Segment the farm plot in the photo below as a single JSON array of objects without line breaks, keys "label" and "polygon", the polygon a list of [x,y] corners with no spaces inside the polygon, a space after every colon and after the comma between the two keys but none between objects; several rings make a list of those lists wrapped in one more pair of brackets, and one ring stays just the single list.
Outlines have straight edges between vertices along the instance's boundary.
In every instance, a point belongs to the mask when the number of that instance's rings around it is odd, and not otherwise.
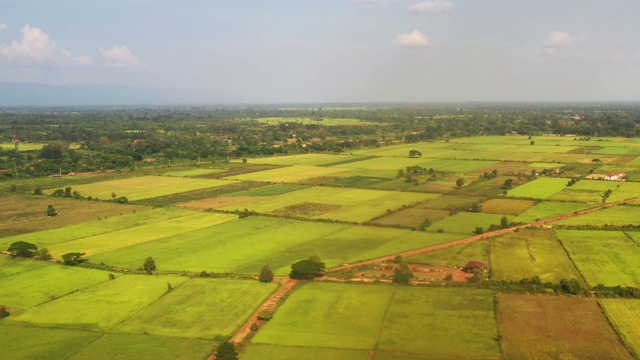
[{"label": "farm plot", "polygon": [[539,178],[530,182],[526,183],[508,191],[508,197],[514,197],[533,198],[540,199],[546,199],[556,194],[565,189],[568,180],[563,178]]},{"label": "farm plot", "polygon": [[254,164],[292,165],[313,166],[318,166],[340,161],[357,160],[366,157],[352,155],[340,154],[301,154],[299,155],[282,156],[260,157],[262,158],[249,159],[248,162]]},{"label": "farm plot", "polygon": [[452,210],[467,206],[479,203],[484,199],[481,197],[463,196],[443,195],[442,196],[417,204],[416,208],[444,209],[448,210]]},{"label": "farm plot", "polygon": [[348,171],[349,169],[330,167],[311,166],[295,165],[297,166],[292,166],[244,174],[228,176],[227,179],[231,179],[245,181],[259,181],[274,182],[295,183],[314,178],[326,176],[333,176]]},{"label": "farm plot", "polygon": [[567,187],[558,193],[548,199],[553,200],[585,202],[590,202],[601,203],[603,198],[604,193],[608,190],[615,190],[617,184],[609,181],[587,180],[582,180],[575,183],[573,186]]},{"label": "farm plot", "polygon": [[298,347],[263,344],[252,344],[241,357],[244,360],[260,360],[269,359],[288,360],[311,359],[351,360],[365,360],[369,359],[368,355],[368,351],[352,349],[340,349],[312,347]]},{"label": "farm plot", "polygon": [[441,220],[449,216],[449,211],[444,210],[417,208],[407,208],[374,220],[373,223],[389,225],[395,225],[408,226],[418,228],[426,219],[431,223]]},{"label": "farm plot", "polygon": [[[499,214],[476,213],[470,212],[461,212],[433,224],[426,230],[430,232],[434,232],[440,229],[447,233],[463,234],[471,236],[478,227],[486,230],[492,225],[499,225],[503,215]],[[510,222],[514,216],[506,215],[507,218]]]},{"label": "farm plot", "polygon": [[[74,186],[72,190],[77,191],[84,196],[90,196],[104,200],[111,199],[114,193],[118,197],[127,197],[129,201],[139,200],[184,192],[227,185],[233,183],[233,181],[225,180],[203,179],[181,178],[166,176],[142,176],[94,183]],[[50,195],[56,189],[50,189],[43,192]]]},{"label": "farm plot", "polygon": [[221,169],[213,169],[199,168],[194,169],[184,170],[179,170],[166,172],[162,174],[163,176],[184,177],[195,177],[203,175],[207,175],[219,173],[225,170]]},{"label": "farm plot", "polygon": [[405,261],[411,263],[417,263],[429,265],[434,265],[450,267],[461,267],[470,262],[471,261],[478,261],[489,265],[489,250],[488,241],[476,241],[469,243],[455,246],[439,250],[424,253],[405,258]]},{"label": "farm plot", "polygon": [[252,340],[252,344],[265,344],[319,348],[371,349],[375,346],[384,320],[385,314],[391,302],[394,291],[394,287],[329,283],[309,283],[292,293],[270,321],[260,330]]},{"label": "farm plot", "polygon": [[[187,279],[180,277],[154,277],[125,275],[96,286],[90,287],[29,309],[19,314],[6,318],[2,322],[21,324],[37,324],[51,326],[60,326],[85,330],[103,330],[109,328],[127,318],[157,299],[167,291],[167,281],[176,286]],[[101,274],[106,277],[106,273]]]},{"label": "farm plot", "polygon": [[238,217],[231,214],[223,214],[192,212],[190,214],[162,221],[97,235],[59,243],[49,247],[51,254],[55,257],[59,257],[63,254],[71,252],[84,252],[87,257],[121,248],[170,236],[180,234],[197,229],[204,228],[236,219]]},{"label": "farm plot", "polygon": [[619,226],[630,225],[638,225],[638,219],[640,215],[640,207],[634,206],[617,206],[608,208],[577,216],[557,221],[552,223],[554,225],[590,225],[594,226],[615,225]]},{"label": "farm plot", "polygon": [[535,201],[529,200],[505,199],[498,198],[500,199],[492,199],[488,200],[481,204],[483,212],[490,213],[516,215],[520,214],[535,205]]},{"label": "farm plot", "polygon": [[229,336],[243,324],[268,295],[276,289],[277,284],[252,281],[213,279],[191,279],[181,285],[126,320],[114,327],[109,331],[139,334],[150,334],[167,336],[212,339],[218,336]]},{"label": "farm plot", "polygon": [[44,268],[52,265],[51,263],[38,261],[33,261],[30,259],[12,258],[9,256],[0,256],[0,282],[4,278],[13,276],[21,273]]},{"label": "farm plot", "polygon": [[[109,280],[106,272],[49,264],[49,266],[39,267],[34,266],[33,270],[21,272],[12,276],[0,277],[0,304],[8,306],[15,309],[14,314],[21,310],[30,308],[37,305],[98,284]],[[0,268],[3,273],[5,268]]]},{"label": "farm plot", "polygon": [[591,287],[600,284],[608,286],[625,286],[640,287],[640,269],[637,265],[640,257],[640,248],[622,232],[614,231],[556,230],[556,235],[561,241],[577,268]]},{"label": "farm plot", "polygon": [[[293,262],[303,259],[315,254],[321,257],[329,268],[347,262],[369,259],[402,251],[450,241],[460,237],[455,234],[431,234],[403,230],[295,221],[270,218],[251,217],[244,219],[136,245],[97,255],[91,258],[91,262],[101,262],[125,268],[139,268],[141,259],[148,255],[153,256],[157,264],[163,269],[180,271],[187,270],[198,272],[205,270],[209,272],[231,272],[256,275],[264,264],[269,264],[277,275],[287,275]],[[225,253],[224,257],[217,256]]]},{"label": "farm plot", "polygon": [[102,262],[126,268],[138,268],[145,256],[152,256],[161,269],[180,271],[187,270],[198,272],[205,271],[209,272],[226,273],[242,268],[244,273],[257,274],[262,266],[267,263],[280,275],[288,274],[291,263],[315,254],[323,257],[324,253],[321,248],[312,247],[312,251],[304,254],[291,254],[289,249],[307,242],[311,242],[335,232],[345,229],[345,225],[303,222],[257,217],[251,217],[246,219],[231,221],[223,224],[188,232],[183,232],[175,235],[97,255],[92,258],[92,262]]},{"label": "farm plot", "polygon": [[[2,194],[0,198],[0,238],[13,235],[54,228],[58,228],[106,217],[120,215],[124,213],[140,212],[150,209],[146,206],[134,205],[124,206],[119,204],[100,202],[80,201],[55,197],[46,197]],[[49,204],[53,206],[60,215],[53,218],[44,216]]]},{"label": "farm plot", "polygon": [[[247,208],[254,211],[284,216],[332,219],[356,222],[364,222],[376,217],[383,215],[389,210],[395,210],[403,206],[433,198],[439,196],[434,194],[422,194],[404,193],[376,190],[353,189],[320,187],[313,187],[300,190],[288,192],[281,195],[264,198],[259,197],[252,201],[245,197],[239,197],[243,201],[228,206],[218,207],[224,210],[240,210]],[[225,196],[211,200],[213,207],[225,199]],[[199,201],[198,206],[207,206],[205,201]],[[180,205],[188,207],[189,203]]]},{"label": "farm plot", "polygon": [[337,168],[360,169],[390,170],[395,170],[396,172],[401,169],[403,170],[407,167],[412,166],[419,166],[425,168],[433,167],[430,165],[436,160],[425,158],[412,158],[406,157],[400,158],[380,157],[376,157],[366,160],[352,163],[348,163],[340,165],[336,165]]},{"label": "farm plot", "polygon": [[31,242],[40,248],[63,242],[111,232],[151,223],[160,222],[184,215],[192,214],[189,210],[173,208],[159,208],[141,212],[130,213],[123,215],[111,217],[106,216],[101,220],[95,220],[53,229],[30,233],[4,238],[0,238],[0,248],[6,249],[12,242],[22,241]]},{"label": "farm plot", "polygon": [[[445,357],[473,355],[480,356],[499,356],[498,345],[494,339],[497,333],[493,310],[493,297],[490,291],[475,289],[420,288],[326,283],[310,283],[294,292],[271,320],[254,338],[248,352],[252,351],[251,346],[266,344],[270,345],[308,348],[307,352],[317,348],[379,350],[390,354],[405,355],[441,356]],[[421,341],[415,341],[415,333],[422,333],[429,328],[428,336],[421,337]]]},{"label": "farm plot", "polygon": [[626,182],[622,183],[616,183],[610,185],[613,192],[607,200],[609,202],[615,202],[633,198],[637,198],[640,197],[640,183],[632,182]]},{"label": "farm plot", "polygon": [[[397,287],[391,300],[380,333],[377,344],[380,350],[401,353],[418,353],[438,357],[461,357],[470,355],[491,357],[500,355],[499,346],[495,339],[497,335],[497,326],[494,315],[493,295],[491,291],[479,289],[447,288],[423,288]],[[428,328],[428,336],[421,336],[421,341],[415,341],[415,335],[420,333]]]},{"label": "farm plot", "polygon": [[616,334],[610,326],[595,299],[562,296],[556,297],[509,294],[498,294],[498,321],[502,338],[502,346],[504,357],[510,359],[631,359],[630,353],[619,342]]},{"label": "farm plot", "polygon": [[118,334],[110,333],[106,333],[101,337],[72,355],[67,359],[74,360],[101,360],[124,359],[143,359],[164,360],[187,359],[205,359],[213,350],[214,344],[211,340],[201,339],[195,339],[149,335]]},{"label": "farm plot", "polygon": [[51,328],[12,324],[8,324],[4,322],[0,325],[0,346],[2,349],[2,357],[8,359],[23,359],[27,360],[50,359],[65,359],[87,345],[100,337],[101,333],[59,328]]},{"label": "farm plot", "polygon": [[575,270],[570,260],[555,237],[553,232],[549,230],[526,229],[516,233],[511,233],[491,240],[491,249],[492,279],[497,280],[505,280],[518,281],[522,279],[537,276],[544,282],[558,282],[562,279],[580,279],[580,275]]},{"label": "farm plot", "polygon": [[601,299],[600,302],[603,306],[607,315],[620,335],[623,340],[636,354],[640,354],[640,300],[634,299]]},{"label": "farm plot", "polygon": [[582,203],[568,202],[560,202],[544,201],[538,203],[513,219],[516,222],[528,223],[540,220],[571,213],[589,208],[595,206]]}]

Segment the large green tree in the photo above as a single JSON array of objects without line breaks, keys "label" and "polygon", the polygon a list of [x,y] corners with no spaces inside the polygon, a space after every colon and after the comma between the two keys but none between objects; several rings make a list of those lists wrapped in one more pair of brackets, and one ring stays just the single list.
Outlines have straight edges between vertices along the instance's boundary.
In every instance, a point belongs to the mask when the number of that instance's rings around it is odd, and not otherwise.
[{"label": "large green tree", "polygon": [[12,257],[16,257],[31,258],[36,255],[37,247],[36,245],[23,241],[13,242],[9,247],[8,250],[10,252]]},{"label": "large green tree", "polygon": [[219,360],[237,360],[238,358],[238,353],[235,349],[234,345],[231,343],[226,341],[219,344],[216,351],[216,359]]},{"label": "large green tree", "polygon": [[264,265],[259,275],[259,281],[262,282],[272,282],[274,277],[274,274],[269,265]]},{"label": "large green tree", "polygon": [[148,274],[152,274],[152,272],[156,270],[156,266],[155,261],[152,257],[147,257],[144,262],[143,264],[143,268],[147,273]]},{"label": "large green tree", "polygon": [[293,279],[304,279],[309,280],[324,275],[325,267],[325,263],[315,256],[311,258],[299,261],[291,265],[291,271],[289,277]]}]

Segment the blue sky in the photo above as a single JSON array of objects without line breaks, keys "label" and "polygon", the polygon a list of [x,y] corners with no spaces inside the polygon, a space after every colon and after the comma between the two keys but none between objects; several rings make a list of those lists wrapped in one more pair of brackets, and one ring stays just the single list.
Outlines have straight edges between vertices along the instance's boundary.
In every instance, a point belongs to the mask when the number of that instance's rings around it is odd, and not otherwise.
[{"label": "blue sky", "polygon": [[218,92],[242,102],[368,102],[391,101],[423,102],[442,101],[567,101],[640,100],[640,1],[632,0],[502,0],[329,0],[315,1],[183,0],[0,0],[0,82],[55,84],[114,84]]}]

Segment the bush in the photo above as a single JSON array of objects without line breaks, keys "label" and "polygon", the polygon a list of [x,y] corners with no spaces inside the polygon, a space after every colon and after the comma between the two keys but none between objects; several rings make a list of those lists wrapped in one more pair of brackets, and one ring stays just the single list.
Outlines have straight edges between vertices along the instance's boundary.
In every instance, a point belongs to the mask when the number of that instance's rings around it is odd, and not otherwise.
[{"label": "bush", "polygon": [[264,265],[259,275],[259,281],[262,282],[272,282],[274,277],[274,272],[270,269],[269,265]]},{"label": "bush", "polygon": [[257,316],[258,319],[262,321],[267,321],[271,320],[274,314],[273,310],[265,309],[261,311],[260,311],[258,315]]}]

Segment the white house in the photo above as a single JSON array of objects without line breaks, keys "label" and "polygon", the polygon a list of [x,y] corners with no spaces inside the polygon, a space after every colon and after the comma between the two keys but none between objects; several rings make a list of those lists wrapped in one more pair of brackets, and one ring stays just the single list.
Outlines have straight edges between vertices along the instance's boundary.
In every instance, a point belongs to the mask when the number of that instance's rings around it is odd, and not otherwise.
[{"label": "white house", "polygon": [[626,174],[624,173],[610,173],[606,175],[604,179],[607,180],[624,180],[624,179],[626,176]]}]

